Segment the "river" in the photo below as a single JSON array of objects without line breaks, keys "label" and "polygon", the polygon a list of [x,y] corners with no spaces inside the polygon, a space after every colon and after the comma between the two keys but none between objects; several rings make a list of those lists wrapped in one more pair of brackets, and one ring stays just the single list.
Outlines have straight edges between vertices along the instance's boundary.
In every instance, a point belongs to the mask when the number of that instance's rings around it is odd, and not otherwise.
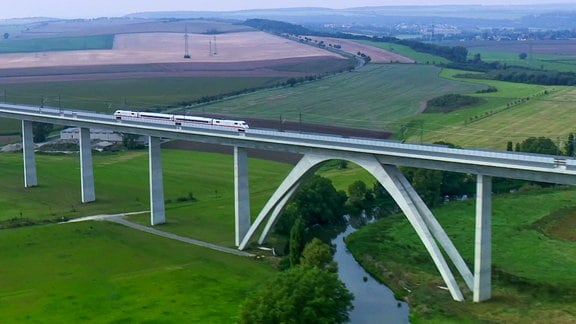
[{"label": "river", "polygon": [[353,302],[354,308],[350,313],[350,323],[354,324],[409,323],[409,308],[407,303],[396,300],[391,290],[384,285],[378,282],[358,264],[346,247],[344,240],[345,237],[356,230],[349,224],[347,229],[336,237],[332,242],[336,247],[336,251],[334,256],[334,260],[338,265],[338,273],[340,280],[344,282],[349,291],[353,293],[355,297]]}]

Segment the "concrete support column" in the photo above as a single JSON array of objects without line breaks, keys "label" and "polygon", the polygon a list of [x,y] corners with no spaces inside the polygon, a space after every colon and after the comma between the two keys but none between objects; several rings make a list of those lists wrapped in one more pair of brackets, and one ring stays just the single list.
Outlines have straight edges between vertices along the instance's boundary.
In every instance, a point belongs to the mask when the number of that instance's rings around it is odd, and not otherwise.
[{"label": "concrete support column", "polygon": [[240,147],[234,147],[234,166],[235,188],[235,242],[236,246],[240,245],[242,239],[244,238],[250,227],[250,198],[249,191],[248,168],[248,164],[247,149]]},{"label": "concrete support column", "polygon": [[95,200],[94,178],[93,173],[93,168],[91,146],[90,129],[86,128],[80,128],[80,139],[79,137],[80,155],[81,186],[82,202],[84,203],[91,202]]},{"label": "concrete support column", "polygon": [[491,177],[478,174],[477,179],[476,217],[475,236],[475,253],[473,302],[480,302],[489,299],[491,296],[491,208],[491,196],[492,186]]},{"label": "concrete support column", "polygon": [[32,187],[37,186],[37,176],[35,159],[33,135],[33,129],[32,122],[23,120],[22,123],[22,131],[23,151],[24,173],[24,181],[25,187]]},{"label": "concrete support column", "polygon": [[150,189],[150,201],[151,225],[155,225],[165,223],[165,211],[164,200],[163,179],[161,157],[161,138],[149,136],[149,167]]}]

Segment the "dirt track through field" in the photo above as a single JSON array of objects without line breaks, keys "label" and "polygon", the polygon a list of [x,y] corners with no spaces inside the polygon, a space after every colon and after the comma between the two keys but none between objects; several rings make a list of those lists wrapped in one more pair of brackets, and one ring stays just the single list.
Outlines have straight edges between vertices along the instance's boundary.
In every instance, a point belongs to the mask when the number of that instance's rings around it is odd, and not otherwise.
[{"label": "dirt track through field", "polygon": [[344,51],[353,55],[357,55],[357,53],[362,53],[371,57],[371,62],[376,63],[415,63],[414,60],[401,55],[372,46],[360,43],[352,40],[336,38],[320,37],[309,37],[312,39],[319,42],[321,41],[328,46],[332,45],[332,47],[337,45],[340,46],[340,50]]},{"label": "dirt track through field", "polygon": [[179,241],[227,253],[242,256],[253,257],[253,254],[235,249],[222,246],[178,235],[135,223],[126,219],[126,216],[138,214],[149,213],[149,211],[145,211],[143,212],[139,212],[111,215],[100,215],[90,216],[74,219],[61,223],[62,224],[87,221],[108,221],[116,223],[138,230],[152,234]]}]

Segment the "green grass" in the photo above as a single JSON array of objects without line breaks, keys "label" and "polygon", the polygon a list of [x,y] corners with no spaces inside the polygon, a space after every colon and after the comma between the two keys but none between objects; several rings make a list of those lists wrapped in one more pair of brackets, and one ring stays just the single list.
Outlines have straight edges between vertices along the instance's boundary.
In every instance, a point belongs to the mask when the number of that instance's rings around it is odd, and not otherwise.
[{"label": "green grass", "polygon": [[199,107],[191,110],[191,114],[199,109],[208,112],[237,116],[250,116],[269,119],[298,121],[302,116],[302,122],[315,123],[382,130],[388,128],[398,120],[418,113],[422,102],[437,95],[452,93],[469,93],[486,87],[476,84],[439,78],[440,68],[413,64],[370,64],[356,72],[342,74],[315,82],[288,88],[267,90]]},{"label": "green grass", "polygon": [[391,43],[382,42],[362,41],[358,41],[361,43],[376,47],[395,53],[399,54],[412,59],[421,64],[440,64],[449,63],[449,60],[441,57],[416,51],[407,46]]},{"label": "green grass", "polygon": [[[167,78],[145,79],[127,79],[100,81],[86,81],[19,84],[6,84],[0,86],[0,100],[7,102],[40,106],[42,102],[47,106],[96,111],[112,113],[116,109],[127,109],[142,110],[177,106],[181,102],[197,100],[205,96],[214,96],[247,89],[273,86],[283,78],[263,77],[233,77],[227,78],[207,77],[205,78]],[[0,134],[18,133],[20,125],[17,121],[12,120],[0,119]]]},{"label": "green grass", "polygon": [[[422,140],[429,143],[437,141],[444,141],[465,147],[479,147],[505,150],[507,141],[520,142],[529,137],[536,136],[545,136],[555,140],[565,140],[570,132],[574,132],[573,126],[576,121],[576,116],[571,112],[572,103],[576,102],[576,92],[573,87],[546,86],[523,84],[497,81],[473,80],[497,88],[498,92],[474,95],[487,100],[484,104],[472,108],[464,109],[449,113],[439,113],[423,114],[403,121],[404,125],[408,125],[407,141],[416,142],[420,141],[420,122],[423,122]],[[506,110],[508,104],[523,98],[530,99]],[[447,77],[452,77],[459,72],[452,70],[446,70],[442,74]],[[484,116],[488,113],[489,117],[470,123],[469,120],[475,116]]]},{"label": "green grass", "polygon": [[96,35],[94,36],[72,37],[46,38],[17,40],[8,39],[0,41],[0,53],[28,53],[33,52],[56,51],[87,50],[97,50],[112,49],[114,40],[114,35]]},{"label": "green grass", "polygon": [[[149,210],[148,169],[148,152],[144,150],[112,155],[94,155],[95,187],[97,202],[86,204],[80,203],[79,160],[76,154],[61,156],[37,155],[37,169],[39,186],[27,189],[23,187],[22,155],[14,153],[0,155],[0,167],[3,171],[0,180],[0,222],[15,218],[29,218],[35,220],[46,220],[78,217],[101,214],[111,214]],[[201,153],[189,151],[163,150],[162,155],[167,221],[165,227],[177,233],[228,246],[234,246],[234,213],[233,160],[231,155]],[[289,165],[254,159],[249,160],[251,188],[251,206],[253,215],[257,215],[272,191],[276,188],[289,170]],[[191,192],[197,202],[177,202],[179,197],[187,197]],[[142,223],[149,224],[149,219],[144,216],[138,216]],[[207,222],[211,223],[208,227],[198,225]]]},{"label": "green grass", "polygon": [[[108,222],[87,222],[83,223],[52,224],[0,230],[0,288],[0,310],[4,322],[134,322],[155,321],[166,322],[235,323],[239,305],[246,296],[274,273],[273,267],[255,260],[229,255],[154,236]],[[79,161],[76,155],[37,155],[39,187],[24,189],[22,179],[22,155],[18,153],[0,154],[0,221],[22,217],[41,220],[149,210],[147,151],[132,151],[109,155],[94,155],[94,168],[97,202],[80,204]],[[162,150],[165,197],[167,221],[159,229],[230,247],[234,245],[233,161],[230,155],[171,150]],[[288,165],[255,159],[249,159],[252,214],[256,214],[289,170]],[[195,202],[175,202],[180,197],[186,197],[190,193],[199,200]],[[149,216],[145,214],[130,218],[149,225]]]},{"label": "green grass", "polygon": [[552,70],[568,72],[576,72],[576,55],[570,55],[534,54],[529,54],[527,58],[523,60],[519,58],[519,52],[500,51],[475,49],[471,51],[469,55],[480,54],[483,61],[491,62],[498,61],[506,64],[511,67],[511,65],[525,67],[538,70]]},{"label": "green grass", "polygon": [[[549,237],[536,230],[532,224],[559,209],[575,206],[576,191],[572,189],[549,190],[499,196],[493,198],[492,254],[493,262],[493,298],[488,302],[479,304],[454,302],[446,291],[436,288],[444,285],[428,254],[406,218],[401,215],[383,219],[352,234],[346,242],[358,261],[399,294],[410,300],[415,316],[415,322],[428,322],[427,314],[438,317],[439,322],[445,322],[449,320],[475,322],[531,322],[535,317],[551,323],[575,321],[576,307],[574,291],[576,287],[576,277],[571,275],[576,265],[576,242]],[[475,204],[473,200],[453,203],[434,209],[434,213],[471,268],[473,264]],[[471,295],[467,294],[466,298],[471,299]]]},{"label": "green grass", "polygon": [[234,256],[159,237],[107,222],[88,222],[29,227],[2,231],[0,237],[0,259],[3,266],[0,272],[0,311],[3,323],[47,322],[95,322],[99,323],[124,322],[159,322],[232,323],[236,321],[239,303],[251,292],[275,272],[268,264],[250,258]]}]

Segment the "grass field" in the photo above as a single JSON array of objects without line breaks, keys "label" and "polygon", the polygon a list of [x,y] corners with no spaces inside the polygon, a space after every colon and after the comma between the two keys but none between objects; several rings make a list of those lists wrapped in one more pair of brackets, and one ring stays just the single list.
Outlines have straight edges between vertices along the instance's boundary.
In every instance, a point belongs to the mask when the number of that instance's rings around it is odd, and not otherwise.
[{"label": "grass field", "polygon": [[[144,150],[112,155],[94,155],[95,186],[97,202],[83,205],[80,201],[79,160],[76,154],[55,156],[37,155],[38,187],[29,189],[23,188],[22,161],[22,154],[10,153],[0,154],[0,169],[3,170],[0,183],[0,222],[15,218],[26,218],[41,220],[79,217],[106,213],[111,214],[149,210],[148,169],[148,153]],[[173,150],[163,150],[162,155],[163,160],[165,196],[168,223],[164,226],[170,228],[175,227],[176,232],[222,245],[234,246],[233,160],[231,155],[213,154]],[[249,161],[251,188],[251,205],[254,215],[263,206],[270,193],[290,170],[288,165],[255,159]],[[176,202],[182,197],[187,197],[191,194],[196,198],[196,202]],[[197,227],[206,221],[210,222],[212,227]],[[209,172],[197,172],[209,167]],[[148,222],[144,215],[143,222]]]},{"label": "grass field", "polygon": [[[403,215],[383,219],[352,234],[347,240],[348,246],[358,260],[372,273],[415,306],[413,322],[417,323],[476,322],[480,323],[491,322],[521,323],[532,322],[536,319],[541,323],[568,323],[576,321],[576,276],[572,275],[576,264],[576,242],[559,236],[549,236],[536,225],[559,209],[576,206],[576,191],[572,188],[496,196],[493,200],[492,252],[493,264],[493,298],[488,302],[477,304],[470,302],[461,303],[452,301],[448,292],[437,288],[444,284],[430,257],[409,223]],[[468,264],[473,265],[475,218],[475,204],[473,200],[453,203],[434,209],[434,213]],[[573,222],[566,221],[563,226],[571,226],[571,232],[575,230]],[[574,217],[574,213],[563,219],[568,220]],[[471,299],[469,293],[466,298]]]},{"label": "grass field", "polygon": [[230,255],[162,238],[107,222],[88,222],[58,225],[36,226],[2,231],[0,237],[1,259],[0,282],[0,311],[3,323],[47,323],[51,322],[136,323],[150,322],[171,323],[179,322],[194,323],[235,323],[240,302],[251,292],[276,272],[267,263],[250,258]]},{"label": "grass field", "polygon": [[[572,114],[571,108],[576,101],[576,90],[572,87],[546,86],[522,84],[496,81],[474,80],[497,88],[498,92],[474,95],[487,100],[484,104],[476,107],[448,113],[437,113],[423,114],[413,118],[409,118],[404,121],[404,125],[409,125],[407,139],[412,142],[419,142],[421,137],[424,142],[444,141],[465,147],[474,147],[489,148],[505,150],[507,141],[520,142],[529,137],[545,136],[555,140],[565,141],[569,133],[576,131],[573,126],[576,121],[576,115]],[[442,74],[448,78],[459,72],[447,70]],[[530,99],[506,109],[510,103],[516,102],[523,98]],[[469,122],[473,116],[484,117],[473,122]],[[419,130],[422,124],[422,132]]]},{"label": "grass field", "polygon": [[[211,77],[204,77],[200,78],[168,78],[146,79],[126,79],[103,81],[87,81],[20,84],[8,84],[0,85],[0,100],[12,103],[39,105],[44,101],[45,106],[59,107],[106,112],[112,113],[115,109],[124,109],[143,110],[176,106],[180,102],[197,100],[206,96],[214,96],[247,89],[273,86],[283,78],[267,77],[233,77],[227,78]],[[20,131],[20,124],[13,120],[0,119],[0,134],[12,134]]]},{"label": "grass field", "polygon": [[[247,294],[275,272],[268,264],[251,259],[228,255],[153,236],[107,222],[88,222],[84,223],[54,224],[0,230],[0,262],[3,266],[0,272],[0,310],[4,322],[72,322],[82,321],[105,322],[169,322],[228,323],[235,322],[238,306]],[[0,219],[3,223],[12,218],[29,218],[33,220],[71,218],[105,213],[110,214],[149,209],[147,151],[133,151],[112,155],[94,155],[94,162],[97,202],[80,204],[79,161],[76,155],[37,155],[39,187],[24,189],[22,183],[22,154],[0,153]],[[234,245],[233,161],[230,155],[171,150],[162,150],[167,221],[160,229],[230,247]],[[290,168],[285,164],[249,159],[252,213],[256,214]],[[187,197],[191,192],[197,201],[177,202],[179,197]],[[132,217],[143,223],[149,223],[147,214]]]},{"label": "grass field", "polygon": [[538,70],[553,70],[569,72],[576,72],[576,55],[568,55],[536,54],[531,54],[525,59],[519,59],[519,53],[484,50],[475,50],[470,53],[473,55],[477,53],[480,54],[483,60],[488,62],[497,61],[510,65],[526,67]]},{"label": "grass field", "polygon": [[95,36],[74,37],[54,38],[24,39],[20,40],[11,40],[9,39],[0,41],[0,54],[7,53],[27,53],[51,51],[91,50],[99,50],[112,49],[114,41],[114,35],[97,35]]},{"label": "grass field", "polygon": [[190,110],[190,114],[201,109],[207,112],[238,116],[248,116],[269,119],[299,121],[310,123],[322,123],[334,125],[381,130],[387,129],[398,120],[417,114],[423,102],[437,95],[449,93],[467,93],[486,88],[481,85],[465,82],[446,80],[439,77],[440,70],[433,66],[410,64],[371,64],[355,72],[342,74],[315,82],[294,87],[268,90],[203,106]]}]

